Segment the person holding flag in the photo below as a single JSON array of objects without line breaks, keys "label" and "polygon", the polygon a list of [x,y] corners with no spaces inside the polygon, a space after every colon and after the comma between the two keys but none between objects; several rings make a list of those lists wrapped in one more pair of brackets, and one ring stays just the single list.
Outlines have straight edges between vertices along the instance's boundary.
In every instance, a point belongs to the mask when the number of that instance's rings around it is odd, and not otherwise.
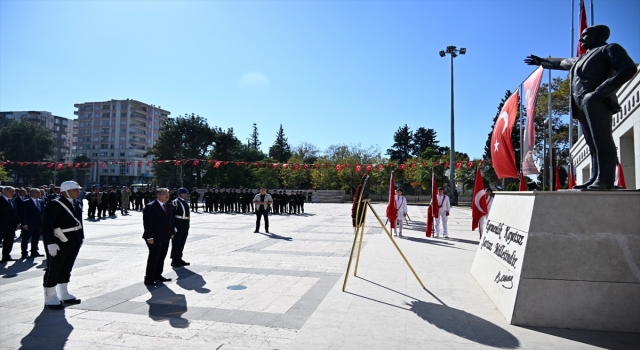
[{"label": "person holding flag", "polygon": [[[479,227],[479,239],[481,239],[483,232],[484,225],[484,221],[489,212],[487,202],[488,198],[492,198],[491,195],[492,192],[490,188],[484,189],[484,182],[481,175],[480,168],[481,167],[477,167],[476,173],[473,196],[472,207],[472,231]],[[489,194],[487,197],[487,190]]]},{"label": "person holding flag", "polygon": [[403,226],[403,222],[406,216],[408,211],[406,198],[402,196],[403,192],[402,189],[397,189],[395,192],[394,204],[394,208],[396,212],[395,228],[393,226],[393,232],[395,236],[403,237],[402,232]]},{"label": "person holding flag", "polygon": [[438,211],[438,216],[434,215],[435,221],[435,238],[439,238],[440,234],[440,222],[442,222],[442,226],[443,238],[449,238],[448,234],[447,223],[449,214],[451,209],[449,197],[444,194],[444,188],[439,186],[438,190],[438,194],[436,197],[436,202],[437,208],[434,208],[434,210]]},{"label": "person holding flag", "polygon": [[390,176],[389,191],[388,204],[386,210],[386,216],[390,224],[390,228],[395,232],[396,228],[397,212],[395,205],[395,195],[396,191],[395,184],[392,172]]},{"label": "person holding flag", "polygon": [[493,200],[493,192],[491,188],[487,188],[484,190],[484,194],[486,206],[486,214],[481,217],[479,221],[479,227],[478,225],[480,237],[478,238],[481,238],[483,234],[483,229],[485,225],[486,218],[487,218],[491,209],[492,204]]}]

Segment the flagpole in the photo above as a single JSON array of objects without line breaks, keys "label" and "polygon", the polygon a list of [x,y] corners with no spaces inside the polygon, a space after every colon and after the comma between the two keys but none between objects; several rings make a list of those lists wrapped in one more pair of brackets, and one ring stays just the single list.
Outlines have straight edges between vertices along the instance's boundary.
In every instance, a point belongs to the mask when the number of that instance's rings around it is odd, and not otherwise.
[{"label": "flagpole", "polygon": [[[569,135],[569,150],[571,150],[573,143],[573,128],[572,105],[571,101],[572,97],[572,81],[573,79],[572,70],[570,70],[569,79],[570,79],[569,84],[569,90],[570,88],[569,95],[570,99],[569,104],[569,125],[568,129]],[[575,17],[574,13],[575,7],[575,0],[572,0],[571,5],[571,42],[570,53],[569,57],[574,57],[573,50],[575,49],[574,44],[574,21]],[[569,152],[569,160],[571,160],[571,152]]]},{"label": "flagpole", "polygon": [[552,87],[551,85],[552,81],[551,74],[551,70],[548,70],[549,75],[548,98],[548,108],[549,120],[548,127],[549,149],[549,189],[552,191],[554,182],[553,179],[553,175],[551,174],[551,170],[553,166],[553,151],[552,144],[553,146],[552,137]]},{"label": "flagpole", "polygon": [[[523,110],[523,98],[521,98],[523,97],[519,98],[519,102],[520,124],[520,160],[520,172],[524,171],[523,170],[523,163],[524,159],[523,150],[523,121],[524,117]],[[519,87],[519,91],[524,91],[523,86],[523,82]],[[529,96],[525,96],[525,98],[529,98]]]},{"label": "flagpole", "polygon": [[591,16],[591,25],[593,26],[595,24],[594,19],[594,9],[593,0],[591,0],[590,3],[591,10],[590,8]]}]

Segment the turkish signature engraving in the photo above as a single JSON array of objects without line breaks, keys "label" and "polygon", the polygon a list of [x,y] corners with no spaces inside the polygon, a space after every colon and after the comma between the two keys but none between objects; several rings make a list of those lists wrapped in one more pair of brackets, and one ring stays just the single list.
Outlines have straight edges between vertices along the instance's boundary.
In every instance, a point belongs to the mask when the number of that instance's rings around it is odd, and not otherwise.
[{"label": "turkish signature engraving", "polygon": [[512,289],[513,287],[513,275],[504,275],[500,273],[502,272],[498,272],[498,273],[494,280],[495,283],[501,284],[502,287],[506,289]]}]

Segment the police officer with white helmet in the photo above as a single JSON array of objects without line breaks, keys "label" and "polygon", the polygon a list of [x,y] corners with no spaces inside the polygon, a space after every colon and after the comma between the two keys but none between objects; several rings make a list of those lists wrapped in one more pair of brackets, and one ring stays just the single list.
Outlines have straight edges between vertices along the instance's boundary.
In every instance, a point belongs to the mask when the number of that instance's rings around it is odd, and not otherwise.
[{"label": "police officer with white helmet", "polygon": [[42,234],[47,260],[47,266],[43,281],[45,297],[45,308],[54,309],[63,309],[65,305],[80,304],[81,300],[72,295],[68,291],[68,284],[70,280],[71,272],[84,238],[82,222],[82,210],[76,201],[80,193],[81,187],[76,181],[65,181],[60,185],[61,196],[48,203],[45,207],[42,228]]}]

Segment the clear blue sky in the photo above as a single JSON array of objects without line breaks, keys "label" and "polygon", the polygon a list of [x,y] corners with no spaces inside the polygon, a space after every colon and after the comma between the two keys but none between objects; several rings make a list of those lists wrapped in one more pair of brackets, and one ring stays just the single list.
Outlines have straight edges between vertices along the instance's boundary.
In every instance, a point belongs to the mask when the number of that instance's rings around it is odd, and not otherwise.
[{"label": "clear blue sky", "polygon": [[[456,150],[480,158],[498,104],[506,89],[514,89],[534,68],[523,64],[524,57],[532,53],[542,56],[566,57],[570,55],[571,0],[532,1],[230,1],[0,1],[0,110],[44,110],[73,119],[74,103],[130,98],[161,106],[176,116],[192,112],[207,118],[211,126],[233,127],[238,138],[246,143],[254,121],[258,126],[264,152],[273,142],[280,123],[293,147],[303,141],[315,144],[321,149],[336,143],[360,143],[364,146],[378,145],[383,152],[393,143],[392,134],[405,122],[413,130],[419,127],[434,128],[442,145],[450,145],[450,59],[437,54],[448,45],[468,48],[468,53],[455,59]],[[640,0],[594,0],[596,23],[608,24],[613,32],[609,41],[622,44],[636,62],[640,62]]]}]

